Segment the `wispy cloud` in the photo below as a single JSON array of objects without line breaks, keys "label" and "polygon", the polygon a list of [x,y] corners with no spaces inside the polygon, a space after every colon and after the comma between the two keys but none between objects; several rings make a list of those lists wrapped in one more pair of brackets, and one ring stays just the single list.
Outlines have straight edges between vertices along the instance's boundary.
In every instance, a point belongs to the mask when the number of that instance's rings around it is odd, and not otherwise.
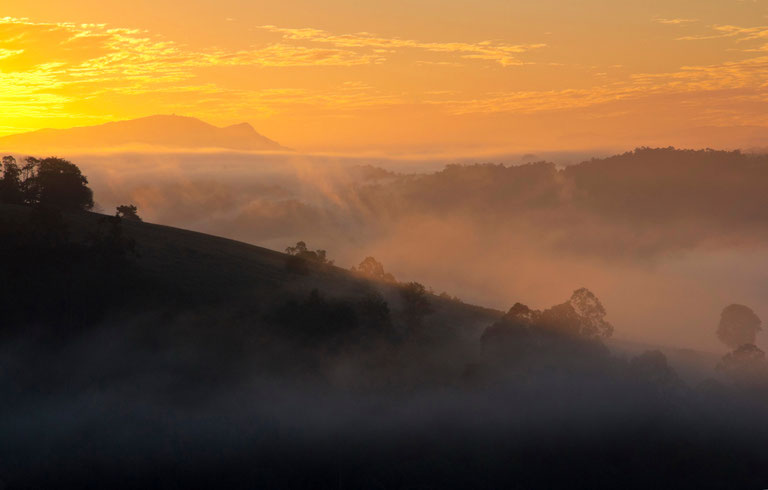
[{"label": "wispy cloud", "polygon": [[709,26],[710,32],[703,34],[680,37],[676,40],[687,41],[706,40],[728,38],[732,38],[738,42],[742,42],[758,40],[768,40],[768,26],[743,27],[732,25],[715,25]]},{"label": "wispy cloud", "polygon": [[[459,114],[508,112],[523,114],[550,111],[561,111],[588,107],[619,101],[669,95],[689,95],[740,90],[743,97],[751,97],[755,100],[768,101],[768,55],[744,60],[710,65],[680,67],[678,71],[658,73],[641,73],[632,75],[627,78],[583,89],[570,89],[543,91],[515,91],[490,93],[480,97],[466,99],[432,98],[428,103],[445,107],[450,113]],[[702,103],[706,103],[706,98],[702,98]]]},{"label": "wispy cloud", "polygon": [[699,21],[698,19],[688,18],[657,18],[653,20],[658,23],[670,25],[679,25],[695,23]]},{"label": "wispy cloud", "polygon": [[383,37],[368,33],[338,34],[311,28],[290,29],[264,25],[261,29],[280,35],[277,41],[228,50],[217,48],[196,50],[140,29],[121,28],[103,24],[36,22],[29,19],[6,17],[0,19],[0,102],[5,116],[49,117],[73,114],[73,105],[100,97],[121,96],[173,96],[174,101],[168,100],[166,106],[189,104],[189,97],[195,97],[196,114],[210,106],[220,113],[231,107],[233,113],[248,106],[257,107],[260,114],[273,114],[281,109],[302,107],[308,110],[332,110],[340,114],[347,110],[404,103],[402,94],[360,83],[350,83],[335,87],[311,88],[307,85],[275,89],[250,89],[222,87],[215,77],[200,77],[201,71],[219,67],[258,68],[376,66],[387,62],[395,55],[406,50],[416,50],[433,57],[412,62],[416,65],[460,66],[474,60],[505,66],[522,64],[520,56],[530,50],[541,48],[544,44],[514,44],[492,41],[468,42],[426,42],[409,39]]},{"label": "wispy cloud", "polygon": [[339,48],[363,48],[388,52],[394,52],[405,49],[414,49],[437,53],[451,54],[466,59],[475,59],[491,61],[503,66],[522,65],[519,55],[535,49],[546,47],[545,43],[527,44],[512,44],[487,40],[474,43],[460,42],[428,42],[399,38],[383,37],[365,32],[349,34],[333,34],[323,30],[311,28],[284,28],[268,25],[264,25],[261,29],[280,34],[284,40],[329,44]]},{"label": "wispy cloud", "polygon": [[[330,46],[306,46],[282,42],[231,51],[216,49],[196,51],[137,29],[113,28],[103,24],[43,23],[22,19],[6,17],[0,19],[0,102],[4,116],[50,116],[71,114],[71,109],[65,109],[67,104],[107,94],[134,95],[167,91],[178,93],[190,92],[209,97],[218,93],[231,95],[232,90],[225,90],[210,82],[206,83],[196,80],[196,69],[229,66],[274,67],[350,66],[381,63],[383,59],[380,54]],[[361,100],[346,93],[343,100]]]}]

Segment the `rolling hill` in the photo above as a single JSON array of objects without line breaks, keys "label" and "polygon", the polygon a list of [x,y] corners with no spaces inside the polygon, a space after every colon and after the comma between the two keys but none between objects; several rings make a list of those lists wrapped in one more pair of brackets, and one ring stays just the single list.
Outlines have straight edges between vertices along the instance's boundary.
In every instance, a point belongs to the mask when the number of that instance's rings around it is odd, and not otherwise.
[{"label": "rolling hill", "polygon": [[248,122],[224,127],[217,127],[195,118],[173,115],[155,115],[137,119],[105,123],[100,125],[65,129],[43,129],[31,132],[11,135],[0,138],[0,148],[9,151],[46,151],[133,148],[168,149],[222,149],[248,151],[284,151],[288,149],[260,134]]},{"label": "rolling hill", "polygon": [[[339,267],[309,263],[306,271],[297,274],[286,267],[289,255],[242,242],[162,225],[126,220],[121,223],[125,235],[136,242],[138,255],[132,262],[141,279],[141,289],[173,295],[175,302],[168,307],[182,310],[213,304],[218,308],[233,310],[243,307],[243,303],[263,309],[278,297],[306,294],[315,289],[329,297],[349,299],[363,296],[375,291],[391,304],[394,310],[398,309],[400,285],[367,279]],[[501,316],[502,312],[431,295],[429,297],[435,311],[428,316],[427,323],[436,327],[449,324],[459,326],[461,331],[476,339],[485,327]],[[64,215],[72,242],[87,242],[104,217],[98,213],[78,212]],[[24,221],[30,212],[30,208],[0,204],[0,218]],[[128,315],[141,312],[147,305],[128,301],[122,311]],[[164,308],[165,297],[155,297],[150,300],[154,307]]]},{"label": "rolling hill", "polygon": [[[479,335],[503,313],[428,294],[429,308],[413,323],[413,301],[406,298],[407,285],[374,281],[337,267],[307,261],[305,268],[292,267],[292,257],[272,250],[199,233],[135,221],[116,222],[96,213],[45,214],[45,210],[0,204],[0,381],[0,481],[6,488],[340,488],[367,488],[379,480],[385,488],[412,488],[411,482],[440,481],[439,488],[474,488],[480,474],[488,488],[504,488],[545,475],[558,464],[580,469],[598,460],[600,471],[588,476],[586,488],[615,488],[615,480],[651,467],[646,479],[656,479],[654,463],[683,453],[709,471],[696,473],[699,481],[748,481],[753,488],[755,468],[765,467],[764,433],[734,411],[735,429],[719,403],[702,410],[712,400],[729,402],[716,383],[709,392],[685,390],[660,354],[644,354],[630,361],[613,358],[573,338],[537,336],[522,346],[545,345],[544,351],[486,350]],[[109,252],[124,239],[134,239],[138,254],[125,263]],[[741,450],[737,464],[722,458],[722,446]],[[601,469],[612,461],[626,462],[616,476]],[[685,467],[672,475],[687,483],[693,471]],[[596,432],[609,438],[605,444],[594,446]],[[27,226],[21,241],[14,234],[15,226]],[[468,447],[478,463],[465,462]],[[563,486],[549,481],[541,489]],[[696,445],[704,436],[714,443]],[[748,404],[744,413],[760,413]]]}]

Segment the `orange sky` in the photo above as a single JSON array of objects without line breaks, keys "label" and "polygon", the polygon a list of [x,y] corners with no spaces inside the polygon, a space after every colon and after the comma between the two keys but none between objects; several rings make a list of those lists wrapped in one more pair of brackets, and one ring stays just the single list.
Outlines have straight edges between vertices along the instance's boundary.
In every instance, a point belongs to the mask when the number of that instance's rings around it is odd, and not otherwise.
[{"label": "orange sky", "polygon": [[0,135],[48,127],[70,127],[169,112],[192,116],[220,125],[248,121],[266,136],[303,151],[417,153],[520,151],[625,147],[659,145],[732,147],[768,144],[768,56],[768,0],[535,0],[395,0],[376,2],[341,0],[264,1],[260,0],[66,1],[4,0],[0,24]]}]

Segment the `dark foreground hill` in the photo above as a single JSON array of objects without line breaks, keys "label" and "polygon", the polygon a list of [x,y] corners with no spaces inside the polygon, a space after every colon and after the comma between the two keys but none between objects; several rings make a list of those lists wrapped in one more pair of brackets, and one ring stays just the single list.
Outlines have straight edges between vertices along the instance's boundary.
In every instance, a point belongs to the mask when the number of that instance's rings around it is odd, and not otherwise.
[{"label": "dark foreground hill", "polygon": [[[7,488],[643,488],[763,488],[767,478],[765,399],[751,390],[714,382],[692,387],[682,383],[660,353],[646,353],[632,360],[614,359],[599,341],[533,328],[513,311],[530,311],[518,304],[501,319],[501,313],[426,294],[413,286],[369,280],[339,268],[224,239],[177,229],[84,213],[64,215],[24,207],[0,207],[1,294],[0,389],[0,482]],[[570,312],[564,303],[542,313]]]}]

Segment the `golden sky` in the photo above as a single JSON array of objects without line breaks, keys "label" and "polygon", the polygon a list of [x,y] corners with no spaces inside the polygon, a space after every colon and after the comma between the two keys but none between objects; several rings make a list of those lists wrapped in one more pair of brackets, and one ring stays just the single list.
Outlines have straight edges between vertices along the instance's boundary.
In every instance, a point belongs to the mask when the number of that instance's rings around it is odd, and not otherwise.
[{"label": "golden sky", "polygon": [[768,128],[768,0],[396,0],[382,1],[346,0],[151,0],[116,1],[104,0],[4,0],[0,21],[0,135],[48,127],[67,127],[169,113],[193,116],[221,126],[246,121],[268,137],[299,150],[325,152],[449,153],[633,147],[651,145],[734,147],[760,143]]}]

